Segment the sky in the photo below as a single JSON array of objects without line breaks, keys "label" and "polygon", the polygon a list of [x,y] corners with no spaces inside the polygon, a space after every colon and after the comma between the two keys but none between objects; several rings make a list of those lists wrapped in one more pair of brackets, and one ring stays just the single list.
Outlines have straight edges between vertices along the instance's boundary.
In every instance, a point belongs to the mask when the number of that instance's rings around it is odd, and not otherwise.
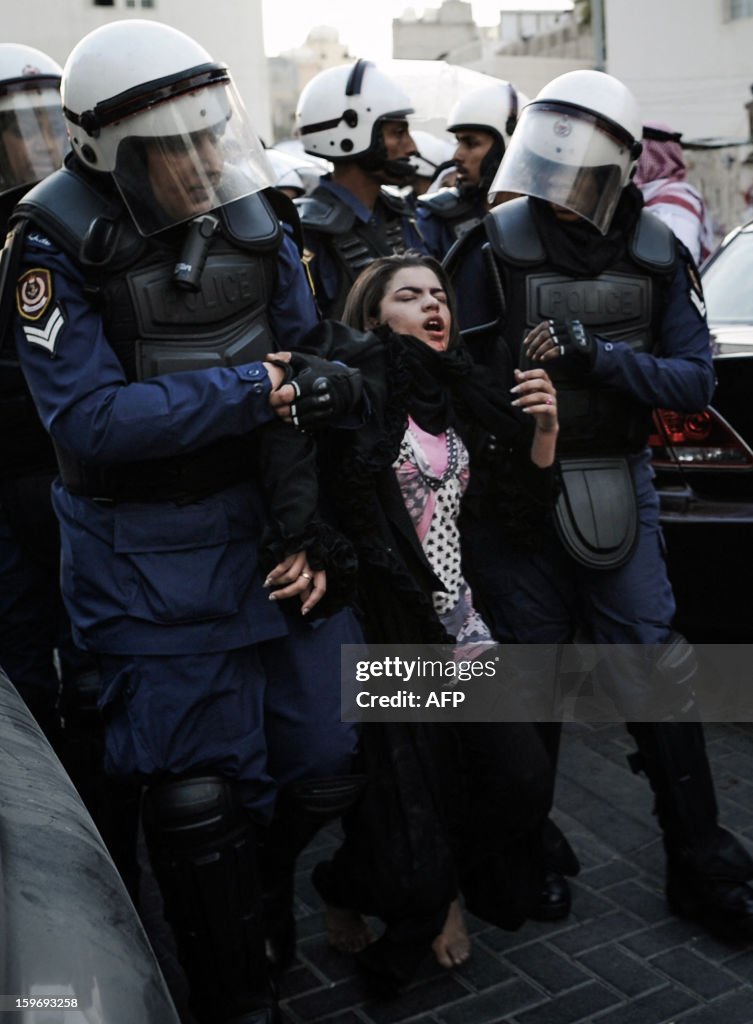
[{"label": "sky", "polygon": [[[350,53],[356,57],[367,57],[377,61],[390,58],[392,43],[392,19],[400,16],[411,6],[419,17],[426,9],[439,7],[441,0],[422,3],[408,0],[310,0],[262,0],[264,24],[265,50],[267,56],[277,56],[280,52],[301,46],[311,28],[321,25],[330,25],[338,28],[340,41],[348,45]],[[500,8],[526,7],[524,0],[472,0],[473,16],[479,25],[498,25]],[[546,1],[536,0],[535,7],[549,6]]]}]

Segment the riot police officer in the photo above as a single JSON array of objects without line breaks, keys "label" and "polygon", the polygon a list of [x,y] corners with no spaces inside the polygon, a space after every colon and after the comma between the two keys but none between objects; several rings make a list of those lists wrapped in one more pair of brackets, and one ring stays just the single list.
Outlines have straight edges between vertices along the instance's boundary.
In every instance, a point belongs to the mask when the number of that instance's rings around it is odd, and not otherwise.
[{"label": "riot police officer", "polygon": [[[76,648],[60,591],[60,537],[49,491],[58,468],[52,444],[39,419],[19,365],[12,331],[4,328],[0,348],[0,419],[7,442],[2,446],[0,488],[0,661],[57,751],[93,817],[131,893],[136,895],[138,872],[135,854],[136,807],[131,789],[107,782],[102,773],[102,728],[96,705],[98,680],[94,657]],[[62,68],[46,54],[23,44],[0,44],[0,225],[4,234],[13,207],[30,187],[60,167],[68,144],[59,91]],[[3,293],[2,324],[9,322],[8,307],[14,302],[13,281]]]},{"label": "riot police officer", "polygon": [[[694,656],[687,641],[671,629],[675,603],[667,575],[647,438],[654,406],[699,411],[708,403],[715,385],[700,281],[689,253],[662,222],[643,211],[642,196],[630,180],[639,154],[642,124],[636,100],[622,83],[605,73],[581,70],[555,78],[524,110],[491,189],[521,195],[494,208],[454,254],[468,283],[460,321],[475,349],[512,383],[512,368],[539,364],[552,374],[559,394],[562,493],[555,514],[534,542],[518,543],[501,533],[479,505],[466,523],[466,564],[474,592],[498,640],[534,645],[570,643],[576,633],[597,644],[620,645],[634,660],[618,659],[604,674],[610,697],[639,747],[630,764],[646,771],[653,789],[667,857],[666,895],[671,908],[724,935],[753,937],[753,862],[738,841],[719,825],[711,772],[693,702]],[[533,915],[553,920],[569,912],[570,898],[565,880],[553,872]],[[642,645],[656,645],[651,689],[640,670]],[[680,699],[670,708],[674,721],[667,721],[662,698],[674,694]],[[547,727],[552,757],[556,757],[559,727]]]},{"label": "riot police officer", "polygon": [[[199,1021],[257,1024],[278,1019],[265,958],[257,845],[283,874],[271,881],[283,903],[295,853],[325,815],[337,813],[347,793],[354,727],[339,721],[338,648],[360,637],[348,608],[312,623],[327,577],[324,534],[298,512],[310,495],[294,489],[306,469],[298,454],[286,461],[287,437],[303,437],[274,414],[292,415],[305,428],[307,408],[350,411],[358,401],[354,373],[322,362],[285,385],[285,370],[264,358],[283,336],[288,348],[317,320],[296,245],[271,205],[276,199],[261,145],[251,130],[227,69],[188,36],[156,21],[113,21],[84,36],[68,57],[60,89],[72,150],[63,167],[27,194],[14,212],[11,263],[16,259],[16,348],[43,424],[54,440],[60,470],[52,494],[63,537],[62,586],[78,643],[98,656],[106,730],[106,767],[113,776],[144,781],[143,816],[147,844],[189,983],[193,1013]],[[281,559],[270,572],[260,564],[268,542]],[[268,822],[276,799],[293,830]],[[262,491],[283,498],[265,511]],[[291,534],[286,513],[292,510],[301,529]]]},{"label": "riot police officer", "polygon": [[509,82],[501,80],[468,92],[455,103],[448,116],[447,131],[455,134],[457,144],[453,158],[459,174],[454,186],[424,195],[418,203],[419,224],[429,250],[437,259],[442,259],[457,240],[481,221],[489,209],[488,195],[491,184],[516,124],[519,111],[528,99]]},{"label": "riot police officer", "polygon": [[[67,671],[75,660],[59,589],[59,543],[57,526],[48,495],[56,464],[50,440],[40,423],[18,364],[10,331],[0,341],[0,422],[4,439],[0,456],[0,662],[52,742],[59,744],[60,732],[57,708],[60,684],[56,656]],[[61,67],[45,53],[23,44],[1,43],[0,48],[0,231],[4,237],[10,213],[25,191],[61,165],[67,142],[59,95]]]},{"label": "riot police officer", "polygon": [[397,192],[386,189],[386,185],[409,185],[416,171],[410,158],[417,153],[406,118],[413,112],[411,101],[401,88],[369,61],[359,60],[353,64],[326,69],[313,78],[302,91],[296,111],[296,126],[307,153],[332,161],[335,170],[322,178],[319,186],[310,196],[296,200],[303,227],[306,260],[321,314],[336,319],[341,315],[348,291],[359,272],[375,258],[410,249],[426,251],[410,204]]}]

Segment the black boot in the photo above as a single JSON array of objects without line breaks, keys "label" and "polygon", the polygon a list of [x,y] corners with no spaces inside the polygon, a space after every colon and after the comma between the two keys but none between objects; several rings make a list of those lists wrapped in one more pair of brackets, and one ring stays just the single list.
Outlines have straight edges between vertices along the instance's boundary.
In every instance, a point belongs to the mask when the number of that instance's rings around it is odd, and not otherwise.
[{"label": "black boot", "polygon": [[656,798],[656,811],[662,829],[667,861],[666,895],[670,907],[674,912],[694,920],[714,934],[729,939],[749,939],[753,937],[753,888],[747,884],[753,877],[753,860],[738,840],[717,823],[718,814],[711,773],[706,754],[702,728],[699,723],[658,723],[627,726],[639,745],[639,754],[630,758],[634,770],[645,769]]},{"label": "black boot", "polygon": [[570,914],[572,900],[570,888],[566,878],[560,873],[553,870],[547,870],[544,874],[541,884],[537,889],[528,912],[528,917],[534,920],[545,922],[555,922],[565,918]]},{"label": "black boot", "polygon": [[535,883],[527,915],[531,919],[546,922],[560,921],[570,914],[572,899],[570,887],[565,876],[574,876],[578,874],[580,867],[577,857],[566,837],[551,819],[547,818],[542,827],[541,832],[534,842],[535,849],[530,858],[541,863],[540,883]]},{"label": "black boot", "polygon": [[296,931],[293,907],[295,862],[298,856],[324,824],[342,815],[354,802],[363,789],[364,779],[360,776],[336,776],[302,781],[288,785],[278,795],[274,816],[260,846],[260,861],[263,884],[266,954],[270,969],[276,974],[289,967],[295,957]]},{"label": "black boot", "polygon": [[152,865],[164,899],[165,915],[174,932],[178,954],[188,979],[191,1010],[199,1024],[279,1024],[279,1013],[267,969],[264,946],[260,880],[256,867],[256,838],[253,823],[240,802],[235,784],[217,776],[179,779],[150,786],[145,793],[143,813],[144,829]]},{"label": "black boot", "polygon": [[670,908],[677,914],[696,921],[713,934],[725,939],[753,940],[753,888],[747,883],[753,875],[753,862],[736,838],[718,826],[705,842],[695,844],[695,848],[667,849],[666,895]]}]

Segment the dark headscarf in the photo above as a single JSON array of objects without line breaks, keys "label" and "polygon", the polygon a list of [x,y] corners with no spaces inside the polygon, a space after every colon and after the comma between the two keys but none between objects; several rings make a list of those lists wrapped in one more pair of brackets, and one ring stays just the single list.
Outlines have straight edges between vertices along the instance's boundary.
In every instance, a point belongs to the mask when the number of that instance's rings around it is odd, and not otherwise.
[{"label": "dark headscarf", "polygon": [[539,199],[531,199],[532,213],[549,260],[555,267],[577,276],[587,276],[598,275],[622,259],[643,206],[642,194],[636,186],[629,184],[623,191],[610,226],[604,237],[592,224],[583,219],[565,222],[560,221],[549,203]]},{"label": "dark headscarf", "polygon": [[454,424],[455,419],[449,387],[450,379],[467,376],[470,370],[468,353],[465,349],[457,345],[443,352],[435,350],[413,336],[403,335],[393,342],[402,348],[401,355],[409,375],[411,384],[407,400],[407,410],[417,425],[430,434],[438,435]]},{"label": "dark headscarf", "polygon": [[398,347],[400,360],[406,368],[410,381],[410,386],[407,397],[407,411],[420,428],[434,435],[442,433],[449,426],[457,426],[457,420],[476,423],[502,439],[512,440],[520,433],[522,425],[527,425],[527,417],[510,404],[510,397],[498,383],[490,381],[489,375],[474,362],[469,352],[462,342],[458,341],[445,351],[438,351],[412,336],[390,334],[389,328],[378,328],[386,343]]}]

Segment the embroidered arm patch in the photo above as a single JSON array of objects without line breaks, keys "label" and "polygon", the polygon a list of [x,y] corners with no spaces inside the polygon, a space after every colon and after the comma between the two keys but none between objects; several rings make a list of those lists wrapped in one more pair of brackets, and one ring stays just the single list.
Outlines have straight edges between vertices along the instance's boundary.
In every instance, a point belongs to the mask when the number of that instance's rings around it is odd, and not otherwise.
[{"label": "embroidered arm patch", "polygon": [[[56,340],[65,321],[59,306],[55,305],[50,311],[53,300],[52,275],[47,268],[31,268],[23,273],[18,280],[16,292],[17,309],[22,321],[22,327],[28,342],[45,348],[50,354],[54,353]],[[43,325],[42,320],[49,311],[49,315]]]}]

